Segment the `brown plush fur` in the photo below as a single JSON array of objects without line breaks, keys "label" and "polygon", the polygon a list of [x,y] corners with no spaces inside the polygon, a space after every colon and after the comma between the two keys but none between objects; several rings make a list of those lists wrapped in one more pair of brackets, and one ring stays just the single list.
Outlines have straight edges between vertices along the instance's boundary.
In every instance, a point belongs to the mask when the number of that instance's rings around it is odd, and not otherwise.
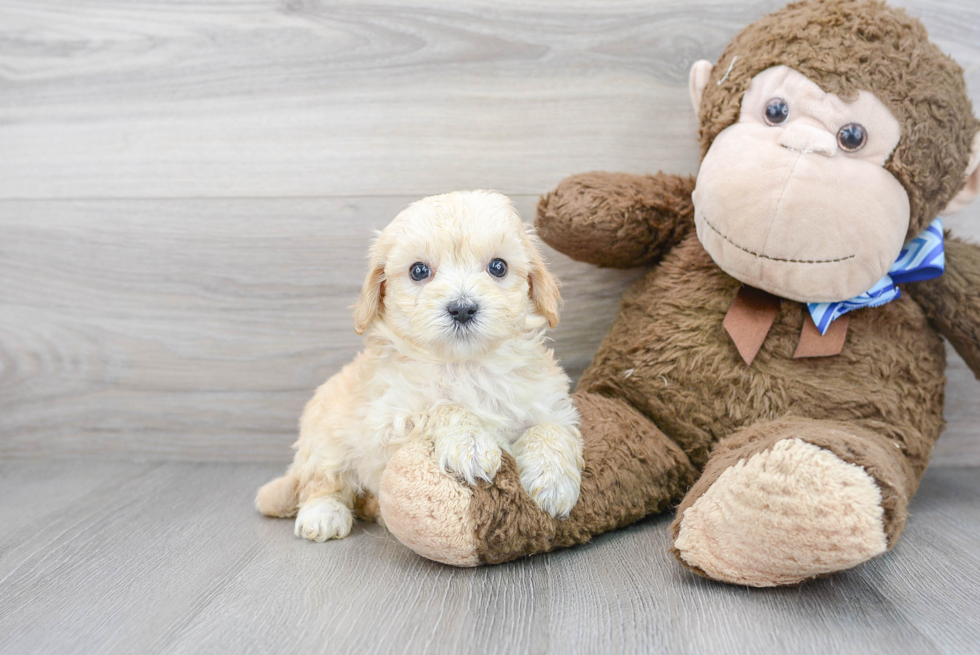
[{"label": "brown plush fur", "polygon": [[579,389],[626,399],[680,445],[696,465],[704,466],[715,443],[747,425],[788,415],[884,426],[909,447],[909,456],[925,460],[942,427],[944,348],[918,305],[907,296],[876,309],[851,312],[850,330],[842,354],[832,358],[794,359],[793,354],[801,334],[805,306],[785,300],[751,368],[745,365],[721,323],[740,285],[716,266],[692,234],[624,296],[621,313],[579,384]]},{"label": "brown plush fur", "polygon": [[506,456],[493,484],[480,483],[474,490],[471,512],[477,526],[477,540],[480,559],[487,563],[499,563],[530,553],[547,551],[588,541],[593,535],[627,525],[651,513],[663,511],[679,499],[696,478],[696,471],[680,448],[663,434],[644,416],[622,401],[579,391],[574,398],[583,418],[581,429],[585,438],[586,467],[582,475],[581,499],[566,520],[555,519],[538,509],[522,489],[514,460]]},{"label": "brown plush fur", "polygon": [[936,327],[950,342],[976,375],[980,378],[980,324],[977,319],[980,313],[980,247],[951,237],[947,234],[945,249],[947,272],[938,278],[906,286],[904,290],[922,307]]},{"label": "brown plush fur", "polygon": [[[752,367],[745,366],[721,323],[740,285],[716,266],[693,233],[692,178],[591,173],[569,178],[539,203],[538,228],[545,241],[561,252],[601,266],[625,267],[660,262],[624,296],[621,313],[579,384],[578,399],[593,394],[624,402],[677,443],[702,476],[681,505],[674,530],[678,530],[684,512],[729,465],[784,438],[797,437],[833,452],[844,461],[864,467],[880,486],[888,546],[893,545],[904,527],[906,509],[944,424],[942,417],[945,353],[935,325],[979,370],[980,260],[972,247],[951,241],[946,275],[883,307],[853,312],[843,353],[833,358],[793,359],[804,319],[804,305],[786,300]],[[848,96],[859,89],[871,89],[887,104],[903,125],[903,138],[887,166],[909,191],[913,215],[909,235],[917,234],[959,190],[977,123],[964,90],[961,69],[929,43],[921,23],[876,2],[832,1],[794,4],[748,27],[732,42],[716,67],[703,97],[701,133],[703,153],[720,131],[738,119],[740,99],[753,76],[771,66],[785,64],[815,79],[826,91]],[[641,487],[618,480],[607,483],[635,502],[661,506],[673,500],[673,489]],[[556,547],[557,540],[534,545],[529,518],[514,521],[522,537],[495,549],[515,555]],[[478,525],[495,520],[497,533],[504,533],[505,501],[485,502],[492,490],[474,496]],[[603,422],[603,440],[616,440],[616,416],[592,414],[594,405],[582,404],[583,434],[593,440],[592,427]],[[585,485],[576,515],[594,515],[602,504]],[[733,56],[740,56],[725,82],[718,84]],[[596,521],[592,533],[605,529],[609,521]],[[588,539],[588,531],[578,531],[576,542]]]},{"label": "brown plush fur", "polygon": [[[636,474],[634,458],[647,467],[658,465],[645,453],[652,445],[665,450],[664,433],[686,454],[687,460],[672,454],[666,462],[681,467],[674,475],[679,480],[691,479],[690,465],[701,471],[713,456],[780,431],[769,432],[762,424],[792,417],[810,422],[807,435],[781,431],[782,437],[796,436],[834,452],[845,461],[865,466],[882,488],[889,545],[893,545],[904,525],[905,510],[942,428],[945,350],[919,306],[908,296],[876,309],[855,311],[843,354],[827,359],[793,359],[804,316],[804,305],[786,300],[752,367],[745,366],[721,322],[740,284],[719,270],[692,234],[625,295],[620,315],[579,384],[576,399],[583,421],[586,463],[581,496],[567,527],[557,526],[526,500],[513,473],[474,493],[473,512],[487,550],[483,561],[492,562],[587,541],[593,535],[641,518],[640,506],[666,508],[678,499],[677,485],[660,483],[671,471],[660,469],[654,478]],[[851,439],[821,441],[815,422],[837,427],[845,425],[858,437],[870,438],[865,448],[855,447]],[[710,476],[690,492],[683,508],[693,502],[712,480]],[[615,455],[598,460],[597,442]],[[605,480],[594,477],[597,465],[606,472]],[[655,435],[656,441],[644,445],[641,435]],[[874,446],[886,442],[892,450]],[[726,464],[713,467],[720,474]],[[894,462],[892,451],[903,456]]]},{"label": "brown plush fur", "polygon": [[[817,83],[824,91],[848,98],[860,90],[871,90],[895,115],[902,127],[902,140],[885,166],[908,191],[912,212],[907,238],[912,238],[928,225],[962,187],[962,176],[969,158],[971,140],[980,128],[980,122],[974,117],[961,67],[928,40],[926,27],[900,9],[886,7],[883,3],[865,0],[804,0],[772,13],[745,28],[729,43],[714,69],[701,101],[700,136],[702,157],[720,132],[738,120],[741,98],[755,75],[773,66],[788,65]],[[729,65],[738,57],[729,73]]]},{"label": "brown plush fur", "polygon": [[[497,562],[576,543],[675,504],[692,483],[673,524],[676,537],[685,513],[725,471],[785,439],[798,439],[835,455],[841,466],[860,467],[880,489],[881,529],[890,548],[903,530],[908,506],[943,427],[945,349],[939,334],[946,336],[980,378],[980,248],[948,239],[946,274],[937,280],[906,285],[902,297],[881,307],[853,311],[842,353],[833,357],[794,359],[806,312],[803,304],[785,300],[751,367],[745,364],[722,324],[741,283],[715,265],[693,231],[692,178],[660,174],[652,176],[590,173],[566,179],[538,205],[538,231],[552,247],[577,259],[608,267],[653,266],[624,296],[620,314],[574,394],[582,417],[586,464],[580,499],[567,522],[554,521],[535,508],[522,489],[509,459],[494,482],[475,488],[470,509],[476,525],[479,561]],[[929,43],[920,23],[875,1],[811,0],[791,5],[751,25],[732,41],[713,73],[701,102],[701,149],[705,153],[716,135],[738,118],[740,100],[753,75],[774,65],[787,65],[807,75],[827,91],[844,95],[868,88],[886,103],[904,128],[901,141],[885,167],[907,188],[913,209],[909,235],[916,235],[962,187],[970,143],[978,127],[964,89],[961,69]],[[736,54],[738,59],[725,81],[718,85]]]},{"label": "brown plush fur", "polygon": [[[657,260],[694,228],[691,194],[695,185],[694,177],[663,174],[651,175],[633,175],[618,173],[593,172],[574,176],[562,182],[557,189],[541,199],[538,206],[538,236],[571,257],[602,267],[625,268],[649,264]],[[689,216],[692,220],[678,221],[678,216]]]}]

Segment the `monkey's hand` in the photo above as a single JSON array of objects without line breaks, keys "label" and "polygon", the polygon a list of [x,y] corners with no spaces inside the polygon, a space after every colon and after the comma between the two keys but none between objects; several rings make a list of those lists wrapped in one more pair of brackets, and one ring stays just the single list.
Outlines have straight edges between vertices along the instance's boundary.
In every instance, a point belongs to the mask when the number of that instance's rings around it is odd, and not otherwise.
[{"label": "monkey's hand", "polygon": [[627,268],[654,263],[694,228],[694,211],[691,195],[695,185],[695,178],[661,173],[654,175],[635,175],[619,173],[593,172],[568,177],[539,201],[536,222],[538,233],[544,241],[557,250],[575,259],[602,267]]},{"label": "monkey's hand", "polygon": [[968,243],[952,237],[947,233],[945,240],[946,272],[941,276],[931,280],[905,285],[901,289],[907,292],[918,302],[939,332],[949,341],[971,369],[976,377],[980,380],[980,246]]}]

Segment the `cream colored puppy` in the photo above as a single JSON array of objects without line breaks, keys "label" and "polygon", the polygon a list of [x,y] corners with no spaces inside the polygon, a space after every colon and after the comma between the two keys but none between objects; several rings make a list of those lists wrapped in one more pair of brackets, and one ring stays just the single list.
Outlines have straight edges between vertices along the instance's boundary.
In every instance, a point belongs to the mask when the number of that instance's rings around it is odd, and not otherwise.
[{"label": "cream colored puppy", "polygon": [[365,349],[348,366],[321,386],[303,411],[295,458],[285,475],[260,488],[255,502],[259,511],[270,516],[296,516],[295,535],[318,541],[347,536],[352,528],[354,504],[370,519],[384,468],[395,451],[412,438],[431,438],[440,467],[472,484],[479,479],[491,481],[500,467],[502,449],[514,454],[524,487],[546,513],[565,518],[578,500],[583,459],[577,412],[569,396],[569,380],[545,344],[544,329],[558,324],[559,292],[539,253],[537,238],[528,232],[507,197],[490,191],[454,192],[424,199],[406,208],[379,235],[370,253],[370,269],[354,313],[356,332],[366,334]]}]

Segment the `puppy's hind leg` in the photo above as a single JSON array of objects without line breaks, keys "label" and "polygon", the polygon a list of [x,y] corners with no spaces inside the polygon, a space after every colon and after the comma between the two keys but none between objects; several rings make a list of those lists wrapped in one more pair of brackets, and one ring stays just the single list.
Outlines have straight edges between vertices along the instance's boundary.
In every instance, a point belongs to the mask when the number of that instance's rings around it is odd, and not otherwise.
[{"label": "puppy's hind leg", "polygon": [[263,486],[258,490],[255,500],[255,507],[262,515],[279,518],[284,518],[296,516],[299,499],[298,482],[296,478],[288,474],[273,480]]},{"label": "puppy's hind leg", "polygon": [[354,507],[354,512],[357,519],[367,522],[378,522],[380,518],[380,510],[378,498],[369,492],[363,492],[356,497]]},{"label": "puppy's hind leg", "polygon": [[287,474],[268,483],[259,489],[254,503],[259,512],[267,516],[280,518],[297,517],[294,530],[296,536],[320,542],[330,539],[346,537],[351,530],[354,516],[352,509],[354,493],[344,492],[341,484],[320,479],[308,480],[303,484],[291,469]]}]

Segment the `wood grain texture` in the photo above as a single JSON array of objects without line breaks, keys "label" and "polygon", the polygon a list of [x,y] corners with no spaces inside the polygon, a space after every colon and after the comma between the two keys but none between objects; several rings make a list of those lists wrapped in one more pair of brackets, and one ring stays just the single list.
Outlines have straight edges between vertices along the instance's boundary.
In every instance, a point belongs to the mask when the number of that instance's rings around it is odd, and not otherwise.
[{"label": "wood grain texture", "polygon": [[[129,456],[279,461],[288,457],[300,412],[315,388],[352,359],[362,341],[354,332],[350,306],[356,301],[366,268],[366,250],[374,228],[384,226],[411,198],[347,199],[132,201],[0,201],[0,307],[0,456]],[[598,271],[550,251],[554,271],[566,282],[566,304],[554,344],[571,376],[579,375],[614,317],[621,293],[638,272]],[[536,198],[518,198],[523,215],[532,216]]]},{"label": "wood grain texture", "polygon": [[[563,2],[466,0],[353,2],[236,0],[228,3],[98,0],[94,2],[1,0],[0,15],[0,198],[197,197],[424,195],[459,188],[495,188],[512,195],[543,193],[569,174],[591,170],[694,172],[697,164],[694,121],[686,92],[688,67],[697,59],[715,60],[731,37],[744,25],[785,3],[781,0],[632,0]],[[909,0],[901,2],[928,25],[936,41],[964,65],[973,97],[980,98],[980,5],[973,0]]]},{"label": "wood grain texture", "polygon": [[[526,218],[532,217],[535,198],[568,174],[593,169],[690,172],[696,168],[695,124],[687,102],[686,69],[695,58],[714,58],[738,29],[782,0],[739,3],[716,0],[529,2],[466,1],[353,3],[245,1],[222,3],[98,0],[91,2],[0,0],[0,415],[0,456],[98,456],[261,460],[286,458],[299,411],[313,389],[352,357],[360,341],[352,334],[347,308],[356,296],[369,229],[382,226],[411,199],[452,188],[492,187],[514,195]],[[599,272],[551,252],[554,269],[566,281],[564,321],[555,334],[555,349],[574,378],[580,374],[616,313],[619,295],[638,272]],[[974,98],[980,85],[980,7],[971,0],[912,0],[905,4],[929,26],[936,41],[964,65]],[[936,464],[980,463],[980,386],[955,356],[949,369],[948,429],[936,453]],[[949,222],[959,234],[980,237],[980,204]]]},{"label": "wood grain texture", "polygon": [[279,471],[270,465],[185,463],[151,464],[22,461],[0,463],[0,499],[43,497],[43,503],[2,503],[0,532],[0,651],[8,655],[88,652],[193,653],[540,653],[889,654],[970,653],[980,641],[980,582],[977,551],[980,481],[973,469],[951,468],[929,470],[913,504],[908,530],[896,550],[854,570],[794,588],[754,590],[711,583],[690,574],[667,554],[669,516],[655,517],[576,548],[496,566],[465,571],[419,559],[378,526],[358,524],[348,539],[319,545],[292,537],[291,521],[260,518],[249,504],[255,488]]}]

